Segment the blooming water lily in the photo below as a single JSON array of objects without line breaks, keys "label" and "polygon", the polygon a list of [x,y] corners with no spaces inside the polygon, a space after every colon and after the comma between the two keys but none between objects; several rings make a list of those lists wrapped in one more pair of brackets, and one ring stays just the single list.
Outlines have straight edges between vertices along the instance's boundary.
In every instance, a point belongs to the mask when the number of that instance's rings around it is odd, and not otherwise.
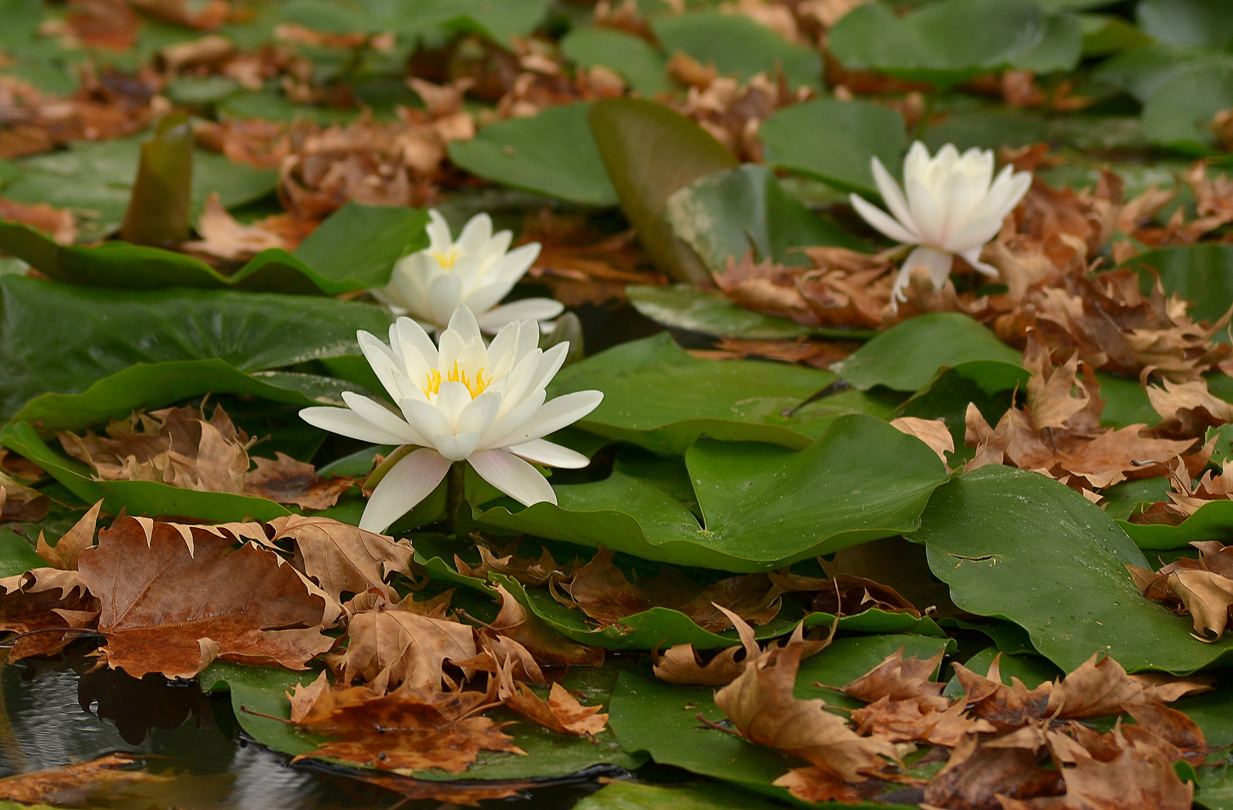
[{"label": "blooming water lily", "polygon": [[961,155],[953,145],[947,144],[932,158],[923,143],[914,142],[904,162],[904,190],[899,186],[876,156],[872,161],[873,177],[893,217],[853,193],[851,203],[865,221],[891,239],[906,245],[916,245],[905,261],[893,285],[891,299],[893,308],[906,298],[903,292],[914,266],[923,265],[929,269],[934,287],[941,287],[950,272],[955,254],[963,257],[975,270],[996,277],[997,269],[978,260],[982,249],[998,232],[1006,215],[1019,203],[1031,185],[1031,172],[1014,172],[1010,165],[993,178],[994,158],[992,151],[971,148]]},{"label": "blooming water lily", "polygon": [[452,238],[449,226],[439,212],[430,208],[427,230],[430,246],[404,257],[396,263],[389,284],[374,294],[387,305],[429,327],[444,328],[458,307],[464,305],[470,308],[483,331],[493,333],[509,322],[522,320],[542,321],[556,317],[563,311],[563,305],[555,300],[544,298],[526,299],[503,305],[498,305],[534,262],[540,251],[539,243],[530,243],[508,251],[513,236],[510,231],[493,232],[491,217],[482,213],[470,219],[455,242]]},{"label": "blooming water lily", "polygon": [[602,392],[592,390],[570,393],[546,402],[545,388],[563,363],[569,346],[563,343],[544,351],[538,347],[539,328],[533,319],[506,324],[486,346],[479,323],[469,308],[459,306],[435,345],[423,328],[410,318],[400,318],[391,326],[389,345],[365,331],[357,333],[362,352],[397,407],[397,412],[359,393],[343,393],[346,408],[312,407],[301,410],[301,418],[317,427],[366,442],[401,445],[402,457],[388,471],[372,493],[359,527],[380,533],[432,492],[446,475],[453,463],[465,460],[485,481],[525,505],[557,501],[552,487],[532,463],[569,468],[586,467],[589,458],[541,438],[589,414],[602,400]]}]

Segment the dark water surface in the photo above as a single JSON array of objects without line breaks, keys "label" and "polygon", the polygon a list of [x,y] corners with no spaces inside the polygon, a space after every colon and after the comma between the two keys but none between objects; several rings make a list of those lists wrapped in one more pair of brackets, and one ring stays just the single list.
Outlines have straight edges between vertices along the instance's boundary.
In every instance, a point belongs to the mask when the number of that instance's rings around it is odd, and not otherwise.
[{"label": "dark water surface", "polygon": [[[433,800],[409,801],[399,794],[359,782],[314,764],[290,764],[288,757],[247,740],[233,719],[227,694],[203,695],[196,682],[172,683],[154,676],[138,680],[113,670],[95,669],[88,645],[58,660],[0,664],[0,777],[85,762],[115,751],[142,755],[146,771],[162,778],[64,802],[74,807],[146,810],[153,808],[181,808],[185,810],[329,810],[347,808],[449,808],[455,805]],[[515,798],[483,802],[482,807],[515,810],[565,810],[601,785],[594,774],[546,785]],[[7,649],[0,649],[0,662],[7,658]]]}]

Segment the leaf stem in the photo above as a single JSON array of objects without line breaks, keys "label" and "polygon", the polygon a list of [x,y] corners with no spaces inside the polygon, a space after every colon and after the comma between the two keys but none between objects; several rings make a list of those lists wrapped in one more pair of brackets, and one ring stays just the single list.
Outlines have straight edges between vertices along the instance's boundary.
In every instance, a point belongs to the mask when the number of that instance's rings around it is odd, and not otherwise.
[{"label": "leaf stem", "polygon": [[447,487],[446,518],[449,532],[457,537],[459,530],[460,514],[466,502],[465,497],[466,461],[454,461],[447,475]]}]

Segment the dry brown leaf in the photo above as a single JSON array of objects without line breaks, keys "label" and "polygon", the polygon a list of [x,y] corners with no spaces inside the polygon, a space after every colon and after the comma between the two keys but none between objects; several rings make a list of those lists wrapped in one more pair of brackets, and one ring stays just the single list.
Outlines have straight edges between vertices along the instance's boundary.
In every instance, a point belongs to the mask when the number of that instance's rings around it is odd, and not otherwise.
[{"label": "dry brown leaf", "polygon": [[41,529],[36,545],[36,552],[50,567],[65,570],[77,570],[78,559],[82,551],[93,546],[97,520],[103,501],[99,500],[58,540],[55,546],[48,544]]},{"label": "dry brown leaf", "polygon": [[542,698],[524,684],[514,680],[511,668],[505,667],[498,675],[499,681],[498,696],[505,706],[541,726],[558,733],[576,736],[592,736],[602,733],[607,727],[608,714],[602,712],[603,706],[584,706],[559,683],[552,683],[547,699]]},{"label": "dry brown leaf", "polygon": [[[929,806],[957,810],[996,810],[999,800],[1004,807],[1008,801],[1058,793],[1061,788],[1061,775],[1055,770],[1049,770],[1038,766],[1040,744],[1034,744],[1012,731],[1004,735],[974,734],[965,737],[953,751],[945,767],[924,788],[924,803]],[[1011,745],[996,745],[1012,736]]]},{"label": "dry brown leaf", "polygon": [[[77,234],[76,224],[71,211],[56,208],[44,203],[29,204],[6,199],[0,196],[0,218],[10,222],[22,223],[33,227],[48,234],[60,244],[72,244]],[[0,154],[3,150],[4,136],[0,134]]]},{"label": "dry brown leaf", "polygon": [[540,666],[600,666],[604,659],[604,652],[602,648],[583,645],[566,638],[547,627],[543,621],[529,611],[501,584],[496,584],[495,588],[501,601],[501,606],[498,615],[488,627],[492,632],[515,641],[529,652]]},{"label": "dry brown leaf", "polygon": [[[165,523],[142,524],[137,518],[124,517],[99,533],[98,546],[83,550],[78,558],[81,581],[100,601],[99,629],[107,641],[103,649],[111,668],[121,668],[136,678],[155,671],[170,677],[193,677],[217,657],[242,663],[278,665],[302,670],[312,657],[328,650],[334,642],[320,632],[326,606],[324,598],[310,594],[299,574],[273,554],[248,543],[233,551],[233,540],[199,528],[179,527]],[[185,542],[184,531],[192,533],[193,549]]]},{"label": "dry brown leaf", "polygon": [[[484,542],[477,542],[476,549],[481,558],[480,565],[473,567],[456,554],[454,558],[456,569],[461,574],[487,580],[489,573],[496,572],[512,578],[525,585],[537,586],[547,584],[549,580],[567,578],[576,564],[572,561],[567,566],[557,563],[548,549],[543,548],[539,557],[519,557],[518,553],[522,540],[515,539],[496,552]],[[478,533],[474,533],[473,539],[477,538]]]},{"label": "dry brown leaf", "polygon": [[54,568],[38,568],[0,580],[0,630],[30,635],[20,636],[14,641],[8,657],[11,662],[28,657],[53,655],[81,636],[79,630],[91,628],[98,614],[98,603],[87,590],[76,571],[66,571]]},{"label": "dry brown leaf", "polygon": [[1114,659],[1093,654],[1088,660],[1053,686],[1045,711],[1046,716],[1077,719],[1124,713],[1136,706],[1154,702],[1167,702],[1188,694],[1207,691],[1212,688],[1209,683],[1198,681],[1167,680],[1156,678],[1148,680],[1129,675]]},{"label": "dry brown leaf", "polygon": [[845,694],[870,704],[880,699],[903,700],[922,698],[928,703],[942,709],[950,706],[950,701],[940,695],[944,685],[933,680],[944,655],[940,651],[935,657],[924,660],[914,657],[904,660],[902,647],[869,672],[841,688]]},{"label": "dry brown leaf", "polygon": [[308,732],[332,738],[313,753],[299,756],[297,760],[312,757],[333,758],[377,769],[422,770],[436,767],[454,774],[464,772],[482,750],[525,754],[495,721],[475,714],[489,705],[489,695],[479,692],[439,692],[429,689],[403,689],[378,697],[362,687],[331,691],[321,676],[315,685],[297,688],[290,697],[293,709],[290,721]]},{"label": "dry brown leaf", "polygon": [[339,656],[337,670],[342,683],[365,682],[370,691],[379,695],[405,683],[411,690],[422,687],[441,688],[444,676],[443,666],[447,659],[459,663],[477,655],[473,629],[468,625],[422,614],[405,608],[409,603],[391,605],[353,615],[348,626],[346,651]]},{"label": "dry brown leaf", "polygon": [[857,804],[872,797],[858,787],[852,785],[828,771],[813,766],[793,769],[776,779],[772,784],[786,789],[796,798],[810,803],[825,802],[837,802],[841,804]]},{"label": "dry brown leaf", "polygon": [[866,778],[866,773],[880,769],[884,758],[896,758],[895,747],[885,738],[860,736],[850,729],[843,718],[826,710],[822,699],[798,700],[793,693],[800,662],[807,649],[802,644],[789,642],[785,647],[773,647],[746,661],[744,672],[729,685],[715,693],[715,704],[729,717],[740,734],[754,742],[794,755],[843,780],[857,782]]},{"label": "dry brown leaf", "polygon": [[414,552],[407,540],[395,541],[391,538],[322,516],[291,515],[277,518],[269,523],[272,534],[266,542],[271,546],[281,540],[290,539],[294,542],[296,567],[320,585],[322,589],[334,599],[340,599],[344,593],[360,594],[375,588],[394,600],[398,598],[386,581],[394,573],[410,576],[409,566]]},{"label": "dry brown leaf", "polygon": [[183,249],[227,260],[246,260],[263,250],[273,248],[290,249],[287,242],[281,234],[267,230],[259,223],[254,225],[244,225],[236,221],[221,204],[217,192],[212,192],[208,197],[197,223],[197,230],[201,239],[181,244]]},{"label": "dry brown leaf", "polygon": [[[728,648],[717,652],[709,662],[703,663],[692,644],[675,645],[664,652],[653,665],[654,674],[661,679],[677,685],[688,685],[718,687],[727,685],[737,678],[744,670],[746,662],[760,653],[760,648],[756,640],[754,629],[737,615],[724,608],[718,608],[726,613],[736,630],[741,642],[741,646]],[[742,654],[744,658],[738,662],[737,657]]]},{"label": "dry brown leaf", "polygon": [[49,498],[37,490],[22,484],[4,473],[0,471],[0,520],[24,522],[39,522],[48,515],[51,503]]},{"label": "dry brown leaf", "polygon": [[1046,682],[1030,690],[1017,678],[1012,678],[1009,686],[1003,684],[1000,675],[1000,655],[991,665],[986,676],[980,676],[958,663],[953,665],[957,677],[965,693],[963,702],[972,716],[986,720],[1003,730],[1021,727],[1043,716],[1054,684]]},{"label": "dry brown leaf", "polygon": [[947,453],[954,453],[954,438],[945,424],[941,419],[924,419],[916,417],[899,417],[890,421],[891,426],[908,435],[914,436],[924,442],[937,454],[945,466]]}]

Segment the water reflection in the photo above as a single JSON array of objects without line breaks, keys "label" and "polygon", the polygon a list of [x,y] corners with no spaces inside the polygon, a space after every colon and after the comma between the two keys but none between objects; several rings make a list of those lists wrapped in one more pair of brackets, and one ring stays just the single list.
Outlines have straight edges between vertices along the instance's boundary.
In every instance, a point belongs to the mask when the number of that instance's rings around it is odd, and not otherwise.
[{"label": "water reflection", "polygon": [[[95,661],[79,651],[52,661],[27,661],[5,664],[6,650],[0,648],[0,777],[86,762],[116,750],[141,755],[155,780],[125,786],[115,795],[99,795],[74,806],[112,810],[149,810],[156,807],[195,810],[337,810],[360,807],[434,809],[454,806],[433,800],[408,802],[397,793],[356,781],[314,765],[291,766],[285,756],[246,741],[237,728],[226,695],[203,695],[195,682],[170,683],[156,676],[138,680],[116,671],[94,668]],[[564,810],[599,786],[595,775],[618,776],[610,770],[544,788],[519,798],[481,804],[506,810]]]}]

